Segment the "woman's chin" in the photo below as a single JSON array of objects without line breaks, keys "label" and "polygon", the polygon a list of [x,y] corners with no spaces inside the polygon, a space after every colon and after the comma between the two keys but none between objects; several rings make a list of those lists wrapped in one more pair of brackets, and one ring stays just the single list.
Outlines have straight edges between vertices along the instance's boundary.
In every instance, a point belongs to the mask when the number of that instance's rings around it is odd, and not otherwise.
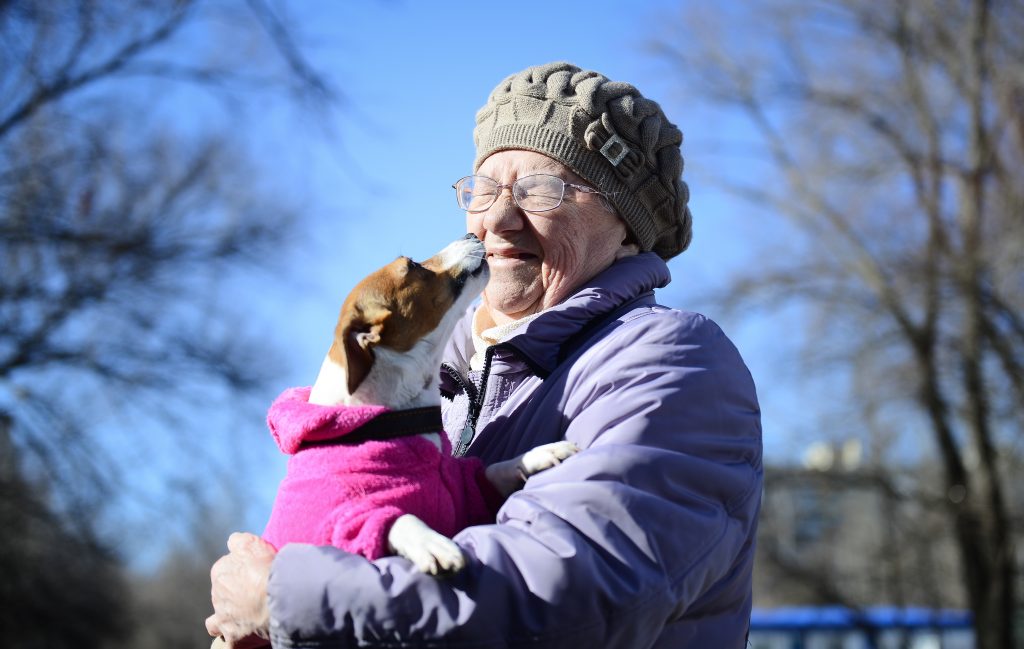
[{"label": "woman's chin", "polygon": [[539,286],[532,286],[513,281],[503,281],[499,274],[492,271],[492,276],[484,292],[484,305],[490,313],[495,324],[501,324],[505,321],[519,319],[540,311],[543,307],[543,289]]}]

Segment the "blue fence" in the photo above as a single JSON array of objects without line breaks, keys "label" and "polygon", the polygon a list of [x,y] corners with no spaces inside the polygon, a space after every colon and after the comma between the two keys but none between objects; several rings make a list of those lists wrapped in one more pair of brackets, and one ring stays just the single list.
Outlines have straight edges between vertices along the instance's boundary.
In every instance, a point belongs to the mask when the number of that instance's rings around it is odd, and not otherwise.
[{"label": "blue fence", "polygon": [[839,607],[791,607],[771,609],[754,609],[751,616],[749,649],[974,649],[971,614],[965,611],[915,608],[875,607],[862,610],[855,610]]}]

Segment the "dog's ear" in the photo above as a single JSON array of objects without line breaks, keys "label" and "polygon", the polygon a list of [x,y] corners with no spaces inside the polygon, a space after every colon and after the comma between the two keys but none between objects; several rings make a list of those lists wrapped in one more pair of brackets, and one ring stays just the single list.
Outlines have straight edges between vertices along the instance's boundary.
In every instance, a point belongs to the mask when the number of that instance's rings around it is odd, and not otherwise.
[{"label": "dog's ear", "polygon": [[390,311],[380,311],[370,317],[365,314],[352,318],[343,329],[342,335],[344,351],[344,365],[346,370],[349,396],[353,394],[369,373],[374,361],[373,349],[380,341],[385,322],[390,315]]}]

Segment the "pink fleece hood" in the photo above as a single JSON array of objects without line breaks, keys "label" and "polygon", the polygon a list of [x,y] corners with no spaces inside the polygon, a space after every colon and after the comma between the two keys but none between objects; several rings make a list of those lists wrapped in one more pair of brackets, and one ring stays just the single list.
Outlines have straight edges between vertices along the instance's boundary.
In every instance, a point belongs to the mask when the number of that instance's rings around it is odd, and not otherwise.
[{"label": "pink fleece hood", "polygon": [[275,441],[284,453],[294,455],[304,442],[316,442],[334,438],[357,429],[376,417],[389,411],[387,407],[374,405],[352,406],[326,406],[307,403],[312,387],[297,387],[285,390],[274,402],[268,412],[267,422]]}]

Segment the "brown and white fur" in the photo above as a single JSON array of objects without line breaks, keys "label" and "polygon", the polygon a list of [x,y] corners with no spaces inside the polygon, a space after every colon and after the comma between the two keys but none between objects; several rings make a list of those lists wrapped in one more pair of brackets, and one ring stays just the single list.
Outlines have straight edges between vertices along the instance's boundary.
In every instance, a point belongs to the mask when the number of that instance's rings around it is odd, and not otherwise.
[{"label": "brown and white fur", "polygon": [[[382,405],[394,410],[440,405],[438,375],[442,352],[456,324],[476,296],[482,291],[489,277],[482,243],[471,233],[420,264],[403,256],[366,277],[353,289],[342,306],[333,340],[308,400],[318,405]],[[465,561],[456,543],[431,529],[411,513],[398,518],[386,536],[391,551],[412,561],[420,570],[433,574],[461,569]],[[557,464],[577,451],[572,443],[563,441],[537,447],[517,458],[488,466],[485,475],[503,496],[521,487],[525,478]],[[425,435],[440,448],[440,432]]]}]

